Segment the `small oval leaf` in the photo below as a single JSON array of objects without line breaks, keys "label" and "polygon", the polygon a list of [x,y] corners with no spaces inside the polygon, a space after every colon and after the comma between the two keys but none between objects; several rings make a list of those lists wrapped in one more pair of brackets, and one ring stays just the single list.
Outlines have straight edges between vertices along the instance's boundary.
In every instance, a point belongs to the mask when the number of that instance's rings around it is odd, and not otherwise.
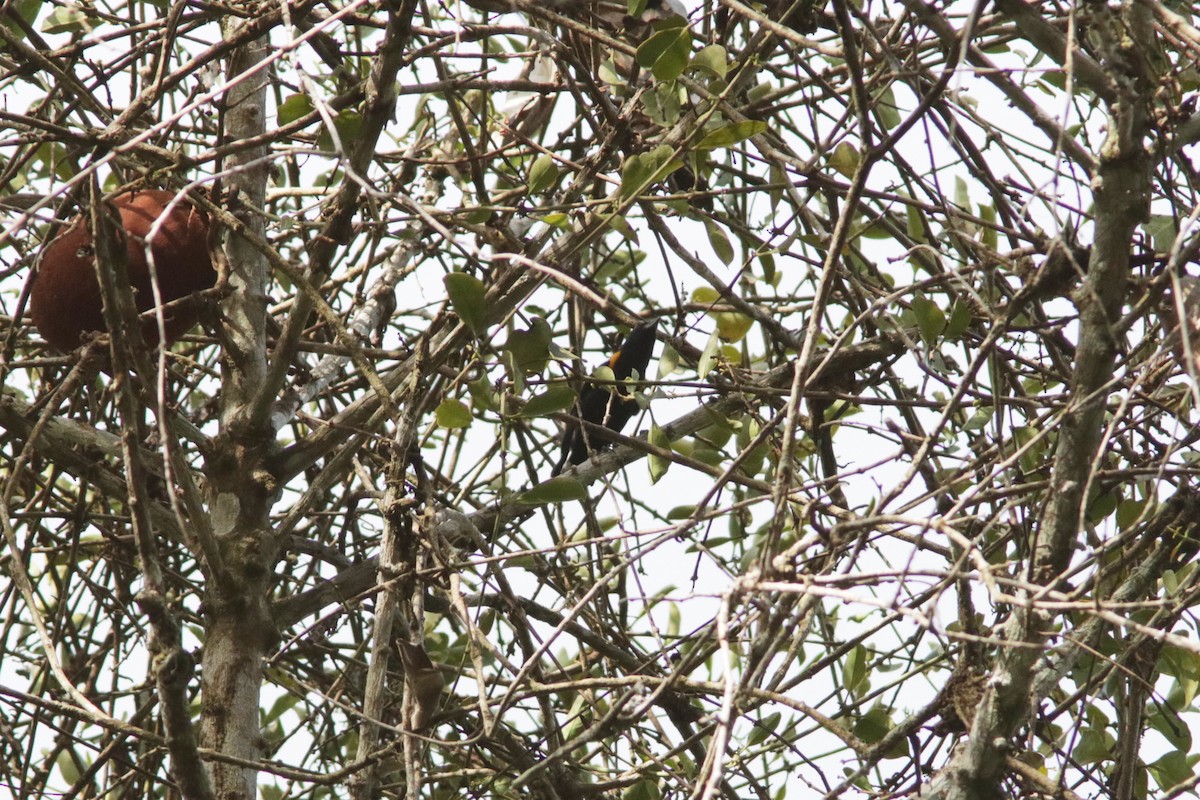
[{"label": "small oval leaf", "polygon": [[912,309],[914,313],[922,340],[927,343],[934,343],[945,329],[948,322],[943,311],[933,301],[921,294],[916,294],[912,301]]},{"label": "small oval leaf", "polygon": [[444,282],[451,304],[455,312],[467,327],[479,337],[486,331],[486,288],[482,281],[476,277],[462,272],[455,272],[445,275]]},{"label": "small oval leaf", "polygon": [[709,240],[714,252],[726,267],[733,261],[735,254],[733,246],[721,225],[710,219],[706,218],[705,225]]},{"label": "small oval leaf", "polygon": [[[671,463],[670,459],[652,454],[648,456],[648,465],[652,484],[657,483],[666,473]],[[648,438],[649,445],[666,449],[670,449],[670,440],[658,425],[652,424]]]},{"label": "small oval leaf", "polygon": [[698,150],[709,150],[728,147],[746,140],[767,130],[767,124],[760,120],[746,120],[730,124],[709,133],[694,147]]},{"label": "small oval leaf", "polygon": [[728,71],[728,57],[726,49],[720,44],[710,44],[700,50],[693,58],[691,64],[692,68],[700,70],[718,78],[724,78]]},{"label": "small oval leaf", "polygon": [[565,384],[556,384],[545,391],[529,399],[521,409],[520,416],[524,418],[538,418],[547,416],[554,413],[570,409],[574,406],[576,399],[576,393],[571,387]]},{"label": "small oval leaf", "polygon": [[545,320],[539,317],[533,320],[530,328],[523,330],[513,330],[503,348],[511,353],[514,365],[525,374],[536,374],[544,370],[550,357],[550,347],[552,336],[551,328]]},{"label": "small oval leaf", "polygon": [[837,145],[828,160],[830,166],[847,178],[853,178],[857,172],[861,161],[861,155],[855,147],[847,142],[843,141]]},{"label": "small oval leaf", "polygon": [[718,312],[715,316],[718,334],[722,340],[732,343],[739,342],[748,332],[753,324],[753,319],[738,312]]},{"label": "small oval leaf", "polygon": [[459,429],[468,427],[473,420],[473,416],[469,408],[459,400],[453,399],[447,399],[440,404],[435,411],[435,421],[441,427],[449,429]]},{"label": "small oval leaf", "polygon": [[674,158],[674,149],[667,145],[659,145],[650,151],[630,156],[622,166],[620,197],[625,198],[635,196],[648,187],[660,181],[684,164],[678,159]]},{"label": "small oval leaf", "polygon": [[585,499],[587,495],[583,485],[577,480],[568,476],[559,476],[536,486],[521,494],[516,500],[523,504],[534,505],[559,503]]},{"label": "small oval leaf", "polygon": [[529,170],[528,185],[530,193],[540,193],[552,187],[559,177],[559,171],[551,155],[543,153],[534,161]]},{"label": "small oval leaf", "polygon": [[652,34],[637,50],[637,60],[640,65],[651,70],[656,79],[663,81],[673,80],[679,76],[687,66],[691,48],[691,31],[685,27],[669,27]]},{"label": "small oval leaf", "polygon": [[719,348],[720,338],[715,330],[710,336],[705,348],[699,359],[697,370],[699,379],[703,380],[711,370],[716,363],[716,358]]},{"label": "small oval leaf", "polygon": [[293,94],[286,98],[278,108],[277,115],[277,125],[284,126],[313,112],[313,105],[311,100],[307,95],[299,94]]}]

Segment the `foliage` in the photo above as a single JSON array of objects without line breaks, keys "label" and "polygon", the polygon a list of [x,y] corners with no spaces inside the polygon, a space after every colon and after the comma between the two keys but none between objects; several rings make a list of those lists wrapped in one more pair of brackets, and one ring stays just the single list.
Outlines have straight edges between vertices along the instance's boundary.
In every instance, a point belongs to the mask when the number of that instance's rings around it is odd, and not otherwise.
[{"label": "foliage", "polygon": [[[214,5],[19,1],[0,15],[0,196],[2,571],[0,781],[17,797],[663,797],[1169,797],[1196,786],[1197,584],[1196,387],[1188,265],[1195,259],[1198,28],[1184,5],[999,1],[993,4],[720,2],[688,7],[495,0]],[[222,282],[202,294],[202,324],[166,351],[103,335],[70,355],[51,350],[24,314],[38,254],[66,221],[122,189],[148,186],[184,193],[209,215]],[[585,382],[617,384],[605,363],[632,324],[657,316],[659,341],[632,430],[597,438],[594,458],[550,481],[559,435]]]}]

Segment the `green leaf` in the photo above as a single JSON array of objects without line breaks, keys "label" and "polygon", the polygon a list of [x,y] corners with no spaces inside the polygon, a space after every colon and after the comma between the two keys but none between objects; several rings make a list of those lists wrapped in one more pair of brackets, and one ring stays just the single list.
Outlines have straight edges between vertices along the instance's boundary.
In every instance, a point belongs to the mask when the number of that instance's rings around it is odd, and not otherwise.
[{"label": "green leaf", "polygon": [[449,429],[459,429],[468,427],[473,420],[472,412],[464,403],[455,399],[446,399],[435,409],[435,421],[441,427]]},{"label": "green leaf", "polygon": [[956,299],[952,307],[950,316],[943,334],[947,340],[955,340],[961,337],[971,323],[973,316],[969,305],[961,297]]},{"label": "green leaf", "polygon": [[710,336],[704,350],[699,358],[697,368],[698,376],[702,381],[712,369],[716,362],[716,356],[719,350],[720,340],[716,330]]},{"label": "green leaf", "polygon": [[733,261],[735,254],[732,244],[722,227],[712,219],[705,218],[705,225],[710,244],[718,257],[726,267]]},{"label": "green leaf", "polygon": [[300,700],[299,694],[291,692],[285,692],[278,697],[262,715],[262,723],[265,725],[273,723],[281,719],[285,713],[295,707]]},{"label": "green leaf", "polygon": [[1097,523],[1107,518],[1117,510],[1121,498],[1119,490],[1113,490],[1107,492],[1097,493],[1087,505],[1086,512],[1087,521]]},{"label": "green leaf", "polygon": [[898,127],[902,121],[890,83],[885,89],[876,96],[875,110],[885,129],[890,131]]},{"label": "green leaf", "polygon": [[502,353],[502,358],[505,369],[511,383],[511,394],[518,395],[524,395],[526,386],[526,375],[523,369],[519,368],[516,362],[514,352],[505,349]]},{"label": "green leaf", "polygon": [[984,429],[991,423],[994,413],[994,408],[990,406],[985,406],[976,410],[968,420],[962,426],[964,431],[979,431]]},{"label": "green leaf", "polygon": [[1135,524],[1141,517],[1147,506],[1147,500],[1128,499],[1120,502],[1117,508],[1116,522],[1119,530],[1127,530]]},{"label": "green leaf", "polygon": [[960,176],[955,176],[955,204],[965,211],[969,211],[971,207],[969,187],[964,179]]},{"label": "green leaf", "polygon": [[[671,463],[670,459],[650,453],[648,457],[648,466],[652,484],[657,483],[667,472]],[[653,446],[668,449],[670,448],[670,440],[657,424],[652,424],[647,441]]]},{"label": "green leaf", "polygon": [[928,239],[927,235],[928,229],[927,222],[923,210],[913,203],[910,203],[905,206],[906,214],[906,231],[909,237],[916,243],[926,243]]},{"label": "green leaf", "polygon": [[1163,571],[1161,578],[1162,584],[1168,596],[1172,597],[1178,594],[1181,585],[1178,574],[1175,570],[1168,569]]},{"label": "green leaf", "polygon": [[[895,726],[886,709],[876,705],[855,722],[854,729],[855,734],[865,741],[871,743],[876,743],[882,740]],[[899,739],[884,755],[884,759],[909,758],[910,752],[907,739]]]},{"label": "green leaf", "polygon": [[678,77],[688,64],[688,60],[691,49],[691,31],[685,25],[668,27],[656,32],[640,45],[637,52],[637,61],[642,67],[650,69],[656,79],[660,81],[672,80]]},{"label": "green leaf", "polygon": [[283,127],[311,113],[314,109],[313,103],[307,95],[301,94],[292,94],[286,98],[277,111],[277,126]]},{"label": "green leaf", "polygon": [[718,78],[725,78],[729,68],[727,50],[720,44],[710,44],[701,49],[692,59],[691,68],[699,70]]},{"label": "green leaf", "polygon": [[616,69],[611,58],[602,61],[597,70],[597,76],[603,83],[611,87],[615,87],[619,89],[627,85],[625,80]]},{"label": "green leaf", "polygon": [[1076,746],[1071,753],[1072,758],[1082,764],[1097,763],[1111,759],[1114,751],[1115,743],[1114,737],[1106,731],[1092,727],[1088,727],[1079,732]]},{"label": "green leaf", "polygon": [[918,292],[912,300],[912,308],[922,340],[929,344],[935,342],[945,329],[947,324],[945,314],[934,302]]},{"label": "green leaf", "polygon": [[1170,215],[1155,214],[1142,226],[1150,236],[1155,248],[1158,252],[1170,252],[1178,235],[1178,229],[1175,218]]},{"label": "green leaf", "polygon": [[622,167],[622,181],[620,195],[622,199],[638,195],[647,188],[662,180],[669,174],[683,165],[682,161],[674,157],[674,149],[667,145],[660,145],[647,152],[630,156]]},{"label": "green leaf", "polygon": [[1048,445],[1045,437],[1034,442],[1041,431],[1031,426],[1017,426],[1012,429],[1012,437],[1013,443],[1019,449],[1024,449],[1020,458],[1020,464],[1025,473],[1034,473],[1042,467],[1042,461]]},{"label": "green leaf", "polygon": [[[883,220],[872,217],[863,220],[863,227],[859,228],[858,233],[862,238],[873,240],[890,241],[895,238],[893,231],[883,224]],[[852,262],[856,270],[861,271],[861,267],[862,259],[854,257]],[[855,156],[857,159],[857,152]]]},{"label": "green leaf", "polygon": [[682,615],[678,603],[672,602],[668,602],[668,621],[666,631],[668,637],[674,638],[678,636],[682,626]]},{"label": "green leaf", "polygon": [[538,156],[530,167],[528,181],[529,192],[534,194],[542,192],[552,187],[556,182],[560,174],[552,156],[544,153]]},{"label": "green leaf", "polygon": [[698,150],[709,150],[728,147],[749,139],[767,130],[767,124],[759,120],[745,120],[740,122],[732,123],[706,134],[694,148]]},{"label": "green leaf", "polygon": [[1186,750],[1178,750],[1173,752],[1168,752],[1146,767],[1152,774],[1158,786],[1163,787],[1181,786],[1185,784],[1193,783],[1195,776]]},{"label": "green leaf", "polygon": [[55,9],[44,21],[41,27],[42,32],[49,34],[85,34],[91,32],[94,27],[88,14],[81,8],[77,6],[62,6]]},{"label": "green leaf", "polygon": [[869,744],[874,744],[883,739],[893,726],[885,710],[876,706],[856,720],[853,729],[854,733],[862,740]]},{"label": "green leaf", "polygon": [[857,148],[844,140],[835,147],[828,160],[829,165],[835,170],[847,178],[853,178],[857,172],[861,161],[861,156]]},{"label": "green leaf", "polygon": [[482,281],[476,277],[462,272],[451,272],[444,277],[444,282],[452,308],[465,325],[477,336],[481,336],[486,330],[486,288]]},{"label": "green leaf", "polygon": [[677,350],[668,343],[664,345],[663,353],[659,360],[656,379],[660,380],[672,374],[679,366],[681,362],[681,358]]},{"label": "green leaf", "polygon": [[657,84],[643,94],[643,107],[646,114],[652,121],[663,127],[669,127],[675,125],[680,118],[682,107],[682,99],[680,89],[676,81],[666,81]]},{"label": "green leaf", "polygon": [[[21,31],[20,21],[31,26],[35,21],[43,5],[42,0],[17,0],[6,5],[6,13],[0,16],[0,26],[17,33]],[[26,79],[30,79],[34,76],[30,76]]]},{"label": "green leaf", "polygon": [[640,779],[625,789],[622,795],[622,800],[659,800],[662,796],[658,780],[648,777]]},{"label": "green leaf", "polygon": [[55,764],[66,783],[72,784],[79,780],[80,774],[77,764],[69,749],[65,749],[60,752]]},{"label": "green leaf", "polygon": [[562,734],[564,738],[573,736],[578,734],[583,727],[587,719],[588,703],[588,697],[583,693],[579,693],[575,697],[567,715],[568,723],[563,729]]},{"label": "green leaf", "polygon": [[768,738],[773,735],[780,722],[782,717],[781,712],[776,711],[756,721],[747,739],[748,746],[753,747],[760,744]]},{"label": "green leaf", "polygon": [[552,331],[548,322],[541,317],[533,318],[530,328],[523,330],[513,330],[503,348],[512,353],[514,365],[524,374],[537,374],[544,370],[550,358],[550,345],[552,341]]},{"label": "green leaf", "polygon": [[500,398],[493,385],[486,375],[482,375],[468,384],[468,388],[474,408],[490,411],[498,411]]},{"label": "green leaf", "polygon": [[757,257],[762,265],[763,278],[769,285],[773,287],[777,286],[779,275],[776,269],[776,265],[774,255],[770,253],[760,253]]},{"label": "green leaf", "polygon": [[784,187],[790,185],[791,181],[786,171],[779,164],[772,162],[769,172],[768,195],[771,204],[777,206],[784,202]]},{"label": "green leaf", "polygon": [[695,435],[697,439],[719,449],[725,446],[733,436],[736,431],[739,435],[739,444],[743,444],[741,437],[742,433],[748,431],[750,426],[744,425],[735,426],[728,418],[712,409],[706,409],[708,418],[712,421],[700,429]]},{"label": "green leaf", "polygon": [[529,399],[521,409],[520,416],[524,418],[537,418],[544,417],[557,412],[565,411],[572,408],[576,401],[576,394],[570,386],[560,383],[551,386],[545,391]]},{"label": "green leaf", "polygon": [[[609,227],[623,236],[628,241],[635,246],[638,244],[638,238],[636,230],[628,222],[624,216],[614,214],[607,217],[606,221]],[[625,186],[623,184],[622,189],[622,196],[624,197]]]},{"label": "green leaf", "polygon": [[553,504],[586,499],[587,495],[583,485],[577,480],[568,476],[559,476],[536,486],[518,496],[517,502],[530,505]]},{"label": "green leaf", "polygon": [[570,221],[568,216],[561,212],[552,212],[541,216],[537,219],[548,225],[562,230],[566,230],[570,228]]},{"label": "green leaf", "polygon": [[751,449],[751,443],[759,434],[761,430],[760,424],[751,418],[744,421],[737,433],[737,443],[739,450],[743,455],[741,465],[742,473],[751,476],[757,476],[762,470],[771,451],[769,442],[760,442]]},{"label": "green leaf", "polygon": [[1176,708],[1185,708],[1191,705],[1191,695],[1190,691],[1183,699],[1184,703],[1178,703],[1173,696],[1177,693],[1173,692],[1169,704],[1152,704],[1148,714],[1146,723],[1148,728],[1158,732],[1163,737],[1170,747],[1181,752],[1188,753],[1192,752],[1193,744],[1193,738],[1187,724],[1180,719]]},{"label": "green leaf", "polygon": [[337,142],[328,128],[323,128],[317,139],[317,146],[324,150],[333,150],[338,147],[346,150],[350,149],[359,138],[361,134],[363,123],[362,115],[355,109],[343,109],[333,120],[334,128],[337,134]]},{"label": "green leaf", "polygon": [[1162,674],[1180,679],[1195,680],[1200,680],[1200,655],[1174,645],[1164,645],[1159,660],[1159,669]]},{"label": "green leaf", "polygon": [[[1053,88],[1060,91],[1065,90],[1066,80],[1066,76],[1065,72],[1056,70],[1046,70],[1042,75],[1040,83],[1044,83]],[[1057,92],[1046,91],[1047,94],[1053,96]]]},{"label": "green leaf", "polygon": [[995,251],[999,248],[998,233],[995,226],[997,219],[997,215],[994,204],[981,204],[979,207],[979,216],[986,224],[982,226],[981,235],[981,243],[990,250]]},{"label": "green leaf", "polygon": [[843,687],[857,696],[862,696],[865,689],[869,688],[869,676],[868,653],[865,647],[860,644],[851,649],[844,659],[843,680]]},{"label": "green leaf", "polygon": [[465,206],[458,209],[458,213],[466,223],[476,225],[482,225],[487,223],[494,215],[494,209],[487,207],[481,207],[480,206]]},{"label": "green leaf", "polygon": [[718,336],[726,342],[733,343],[741,341],[753,325],[753,319],[739,312],[729,311],[731,312],[719,312],[714,315],[716,320]]}]

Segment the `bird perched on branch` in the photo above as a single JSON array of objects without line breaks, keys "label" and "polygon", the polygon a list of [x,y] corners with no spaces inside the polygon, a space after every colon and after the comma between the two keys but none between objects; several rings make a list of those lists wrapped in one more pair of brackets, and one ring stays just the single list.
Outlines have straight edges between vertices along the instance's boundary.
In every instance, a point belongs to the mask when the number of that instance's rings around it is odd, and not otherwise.
[{"label": "bird perched on branch", "polygon": [[[653,320],[636,326],[606,364],[614,374],[617,385],[605,385],[589,384],[580,394],[577,410],[579,419],[597,425],[602,425],[618,433],[638,411],[639,407],[629,387],[619,383],[629,379],[636,372],[643,380],[653,354],[657,321]],[[591,453],[603,449],[604,444],[591,437],[582,424],[576,423],[565,428],[562,438],[562,454],[552,473],[552,477],[561,473],[568,462],[573,465],[583,463]]]},{"label": "bird perched on branch", "polygon": [[[127,248],[127,272],[139,314],[154,307],[150,259],[164,305],[213,286],[218,278],[209,253],[209,217],[185,198],[176,200],[176,193],[159,190],[132,190],[106,201],[119,217],[121,232]],[[83,334],[106,331],[103,312],[103,298],[96,270],[96,247],[86,214],[81,216],[47,245],[41,257],[31,292],[30,309],[34,324],[45,339],[57,349],[67,353],[80,345]],[[198,308],[176,306],[164,312],[167,342],[175,340],[195,324],[198,317]],[[152,321],[142,325],[147,341],[157,341],[157,327]]]}]

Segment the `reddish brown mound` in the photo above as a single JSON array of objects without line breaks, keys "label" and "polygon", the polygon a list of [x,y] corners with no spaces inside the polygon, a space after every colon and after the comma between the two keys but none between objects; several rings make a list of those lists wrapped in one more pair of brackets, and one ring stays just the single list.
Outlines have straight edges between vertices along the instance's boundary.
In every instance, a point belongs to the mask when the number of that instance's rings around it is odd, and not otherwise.
[{"label": "reddish brown mound", "polygon": [[[67,230],[53,240],[43,252],[31,294],[31,316],[41,335],[54,347],[67,353],[80,345],[82,334],[106,330],[102,310],[102,298],[94,264],[95,250],[87,219],[79,216]],[[213,286],[217,278],[208,252],[208,216],[184,199],[174,205],[149,244],[163,301],[167,303]],[[152,309],[154,297],[144,246],[151,228],[176,195],[162,190],[136,190],[120,195],[110,201],[120,217],[127,247],[128,273],[139,313]],[[197,323],[198,310],[192,306],[166,311],[166,335],[169,344]],[[147,342],[157,341],[156,326],[152,321],[142,326]]]}]

